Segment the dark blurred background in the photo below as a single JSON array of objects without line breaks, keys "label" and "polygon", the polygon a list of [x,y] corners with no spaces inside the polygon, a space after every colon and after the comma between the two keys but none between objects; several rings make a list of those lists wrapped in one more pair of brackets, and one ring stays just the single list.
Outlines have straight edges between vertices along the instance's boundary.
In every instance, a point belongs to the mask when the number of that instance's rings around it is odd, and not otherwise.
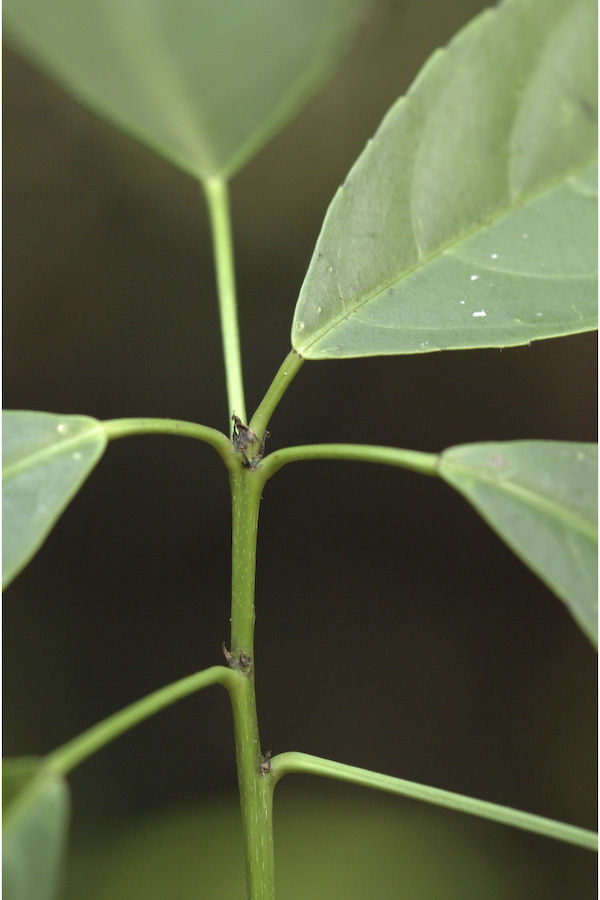
[{"label": "dark blurred background", "polygon": [[[284,469],[266,488],[262,508],[257,579],[256,670],[263,745],[275,752],[297,749],[518,807],[588,827],[595,826],[596,721],[595,654],[558,599],[512,555],[460,497],[443,484],[404,471],[346,463],[305,463]],[[86,112],[8,48],[4,58],[4,406],[111,417],[155,415],[196,420],[226,430],[228,422],[208,224],[202,196],[190,179]],[[220,643],[228,638],[230,520],[226,474],[211,448],[167,437],[148,437],[115,442],[32,563],[9,589],[4,606],[4,754],[44,753],[129,702],[170,681],[222,660]],[[248,407],[254,409],[287,352],[293,307],[329,200],[390,104],[407,88],[423,61],[485,3],[383,0],[373,6],[335,77],[231,184]],[[270,447],[324,441],[369,442],[433,451],[468,441],[534,438],[596,440],[596,340],[586,335],[514,349],[305,364],[272,420]],[[126,819],[232,794],[235,776],[232,731],[226,695],[217,687],[179,704],[125,736],[72,774],[74,841],[94,823]],[[509,844],[511,865],[532,868],[542,898],[595,896],[593,854],[482,824],[493,840]],[[446,835],[459,828],[463,817],[445,815]],[[539,896],[525,885],[513,897]]]}]

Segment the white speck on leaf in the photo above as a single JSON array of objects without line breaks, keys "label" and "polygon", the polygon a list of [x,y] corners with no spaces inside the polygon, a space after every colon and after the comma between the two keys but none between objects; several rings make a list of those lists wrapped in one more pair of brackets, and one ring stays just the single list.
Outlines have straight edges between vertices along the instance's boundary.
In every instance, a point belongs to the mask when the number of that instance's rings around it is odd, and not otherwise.
[{"label": "white speck on leaf", "polygon": [[302,331],[303,330],[305,326],[303,321],[298,321],[297,324],[297,329],[298,331]]},{"label": "white speck on leaf", "polygon": [[56,429],[59,433],[63,434],[67,432],[69,428],[69,426],[65,423],[61,423],[59,424],[58,424]]},{"label": "white speck on leaf", "polygon": [[483,310],[476,311],[472,313],[472,317],[486,317],[487,315],[486,311],[482,309]]},{"label": "white speck on leaf", "polygon": [[470,276],[470,280],[473,281],[474,281],[478,280],[480,276],[478,275],[474,274]]},{"label": "white speck on leaf", "polygon": [[492,253],[491,255],[491,259],[498,259],[498,253]]}]

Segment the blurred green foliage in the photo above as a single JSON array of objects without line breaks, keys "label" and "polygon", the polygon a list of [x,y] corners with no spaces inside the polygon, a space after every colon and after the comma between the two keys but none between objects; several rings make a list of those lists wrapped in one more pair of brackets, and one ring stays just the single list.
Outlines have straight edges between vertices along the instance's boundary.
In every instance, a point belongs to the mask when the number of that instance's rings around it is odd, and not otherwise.
[{"label": "blurred green foliage", "polygon": [[[422,900],[547,900],[564,877],[561,871],[565,855],[581,865],[567,886],[563,881],[563,897],[580,897],[594,864],[593,855],[497,826],[478,823],[463,817],[354,790],[303,790],[285,785],[275,803],[275,823],[278,897],[284,900],[365,900],[370,897],[386,900],[402,897]],[[68,871],[64,900],[189,900],[196,897],[235,899],[244,895],[243,849],[237,802],[232,798],[130,821],[90,832],[75,848]],[[549,842],[557,855],[542,852]]]}]

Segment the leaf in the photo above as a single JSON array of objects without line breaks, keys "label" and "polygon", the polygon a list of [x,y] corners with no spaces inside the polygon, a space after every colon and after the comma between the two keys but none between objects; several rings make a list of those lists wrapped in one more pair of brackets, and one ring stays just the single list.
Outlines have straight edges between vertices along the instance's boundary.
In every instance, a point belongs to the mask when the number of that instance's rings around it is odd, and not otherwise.
[{"label": "leaf", "polygon": [[58,518],[101,456],[106,444],[106,436],[101,424],[93,418],[72,415],[62,416],[43,412],[21,411],[3,411],[2,421],[3,469],[2,477],[3,517],[3,588],[23,569],[38,550]]},{"label": "leaf", "polygon": [[596,444],[540,441],[467,444],[450,448],[441,455],[439,474],[466,498],[509,546],[564,602],[575,620],[590,639],[597,645],[597,448]]},{"label": "leaf", "polygon": [[596,9],[593,0],[509,0],[477,17],[457,35],[445,50],[433,54],[406,95],[393,106],[336,194],[327,214],[301,291],[292,326],[292,345],[303,357],[314,359],[426,352],[443,349],[511,346],[596,328],[596,131]]},{"label": "leaf", "polygon": [[231,0],[126,0],[5,0],[6,31],[21,50],[51,74],[71,95],[196,178],[231,176],[278,130],[326,77],[341,54],[356,23],[359,0]]},{"label": "leaf", "polygon": [[66,782],[59,776],[44,768],[43,761],[31,758],[4,760],[2,772],[3,794],[3,893],[5,900],[51,900],[56,897],[65,848],[69,814],[69,797]]}]

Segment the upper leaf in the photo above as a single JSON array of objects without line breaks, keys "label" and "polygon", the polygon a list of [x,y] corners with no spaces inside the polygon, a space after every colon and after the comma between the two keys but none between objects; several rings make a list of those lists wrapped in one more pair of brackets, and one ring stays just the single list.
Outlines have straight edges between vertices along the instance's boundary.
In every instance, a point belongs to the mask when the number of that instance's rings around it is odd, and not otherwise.
[{"label": "upper leaf", "polygon": [[534,570],[563,601],[584,632],[597,646],[598,634],[597,620],[598,610],[597,511],[598,489],[597,476],[598,454],[596,445],[563,442],[519,441],[515,442],[469,444],[450,448],[442,454],[439,467],[440,475],[470,502],[522,560]]},{"label": "upper leaf", "polygon": [[2,802],[3,814],[2,839],[3,859],[2,884],[4,900],[53,900],[57,894],[61,865],[65,849],[69,812],[68,788],[64,779],[44,768],[43,761],[32,758],[17,758],[3,761],[2,772],[3,798]]},{"label": "upper leaf", "polygon": [[22,50],[55,77],[74,96],[184,170],[199,178],[230,177],[279,129],[326,76],[339,57],[356,22],[357,0],[171,0],[7,0],[4,5],[8,33]]},{"label": "upper leaf", "polygon": [[525,344],[532,340],[585,331],[596,327],[596,189],[594,161],[596,156],[596,4],[591,0],[508,0],[495,9],[484,12],[463,29],[445,50],[434,53],[407,94],[392,107],[335,197],[327,213],[297,305],[292,328],[292,345],[305,358],[335,358]]},{"label": "upper leaf", "polygon": [[3,468],[2,474],[3,570],[2,582],[4,587],[19,573],[37,551],[63,510],[79,488],[102,454],[106,444],[106,436],[101,424],[97,420],[82,416],[61,416],[47,413],[26,411],[2,411],[2,430]]}]

